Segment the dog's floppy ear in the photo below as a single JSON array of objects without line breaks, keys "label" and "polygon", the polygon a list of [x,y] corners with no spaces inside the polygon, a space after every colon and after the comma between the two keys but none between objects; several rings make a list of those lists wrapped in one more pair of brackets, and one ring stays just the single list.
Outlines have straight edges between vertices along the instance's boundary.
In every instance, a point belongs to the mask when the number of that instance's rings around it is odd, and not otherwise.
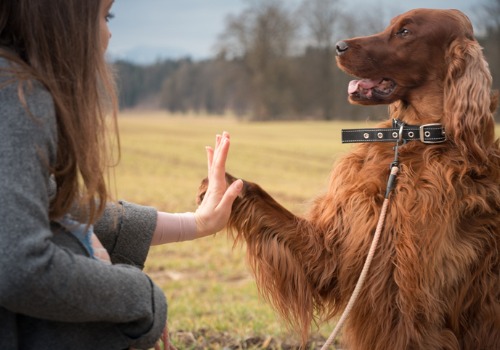
[{"label": "dog's floppy ear", "polygon": [[448,68],[444,88],[444,116],[443,121],[447,135],[451,141],[455,143],[464,157],[470,162],[479,163],[487,162],[488,154],[488,149],[494,142],[494,121],[491,108],[494,104],[491,91],[492,78],[487,63],[484,58],[481,48],[476,40],[464,36],[460,36],[451,43],[446,55]]}]

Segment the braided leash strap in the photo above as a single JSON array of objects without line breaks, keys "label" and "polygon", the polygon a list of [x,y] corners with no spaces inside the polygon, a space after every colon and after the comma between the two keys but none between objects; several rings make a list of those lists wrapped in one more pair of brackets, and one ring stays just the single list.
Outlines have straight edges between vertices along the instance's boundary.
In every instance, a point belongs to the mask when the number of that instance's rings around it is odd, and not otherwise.
[{"label": "braided leash strap", "polygon": [[367,256],[361,273],[358,279],[356,286],[342,315],[336,325],[336,326],[325,343],[320,350],[326,350],[332,343],[345,322],[355,303],[363,286],[376,250],[381,233],[384,224],[389,202],[389,193],[399,169],[397,165],[392,165],[390,179],[391,184],[388,188],[383,204],[374,236]]}]

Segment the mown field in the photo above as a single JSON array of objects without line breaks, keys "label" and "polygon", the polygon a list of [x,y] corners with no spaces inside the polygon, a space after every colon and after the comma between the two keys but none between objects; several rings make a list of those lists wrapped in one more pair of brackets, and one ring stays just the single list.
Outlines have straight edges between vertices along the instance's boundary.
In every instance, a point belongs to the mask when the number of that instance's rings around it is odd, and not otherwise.
[{"label": "mown field", "polygon": [[[373,126],[373,122],[354,123],[338,122],[277,122],[255,123],[239,122],[232,118],[209,118],[197,116],[174,116],[161,113],[122,113],[119,119],[122,155],[120,163],[115,172],[116,196],[121,199],[152,206],[164,211],[175,212],[195,211],[195,198],[200,181],[206,176],[206,164],[205,145],[213,145],[215,133],[230,131],[232,139],[227,171],[238,177],[257,182],[289,209],[298,214],[307,210],[310,201],[325,188],[329,172],[337,157],[348,151],[351,146],[340,144],[340,129],[364,126]],[[245,249],[241,246],[234,247],[231,239],[222,231],[215,236],[189,242],[175,243],[152,248],[146,264],[146,271],[164,290],[169,302],[169,327],[174,344],[180,349],[225,349],[294,348],[298,343],[298,337],[288,331],[265,301],[260,296],[245,261]],[[312,328],[311,348],[317,348],[333,329],[334,323]]]}]

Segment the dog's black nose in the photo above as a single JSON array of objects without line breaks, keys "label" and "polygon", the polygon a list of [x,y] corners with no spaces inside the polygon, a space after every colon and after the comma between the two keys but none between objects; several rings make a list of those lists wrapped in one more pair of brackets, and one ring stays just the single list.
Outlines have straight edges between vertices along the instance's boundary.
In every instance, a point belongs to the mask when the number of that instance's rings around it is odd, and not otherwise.
[{"label": "dog's black nose", "polygon": [[348,50],[348,44],[344,41],[340,41],[336,43],[336,52],[338,56],[342,55],[344,53]]}]

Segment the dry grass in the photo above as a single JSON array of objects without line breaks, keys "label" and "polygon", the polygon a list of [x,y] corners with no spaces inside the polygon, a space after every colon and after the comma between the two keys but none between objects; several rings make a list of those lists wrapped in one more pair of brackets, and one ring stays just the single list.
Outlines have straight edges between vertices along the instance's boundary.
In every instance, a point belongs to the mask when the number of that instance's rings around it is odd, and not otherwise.
[{"label": "dry grass", "polygon": [[[161,113],[124,113],[119,119],[122,148],[122,159],[116,170],[117,197],[171,212],[194,211],[195,197],[199,183],[206,175],[205,145],[212,145],[215,134],[225,130],[231,132],[232,140],[227,170],[236,176],[258,182],[286,207],[298,214],[307,209],[310,200],[325,188],[329,171],[338,155],[347,152],[351,146],[341,145],[339,129],[372,125],[374,123],[316,122],[278,122],[252,123],[238,122],[232,117],[211,118],[196,116],[174,116]],[[299,338],[289,333],[266,302],[261,299],[245,262],[244,247],[233,247],[233,243],[223,232],[213,236],[194,241],[166,245],[152,248],[145,269],[164,290],[169,302],[169,330],[179,336],[177,345],[182,348],[182,336],[186,334],[201,348],[221,349],[225,346],[215,342],[209,345],[191,335],[215,332],[243,342],[251,337],[257,337],[277,346],[285,339],[292,344]],[[334,325],[325,323],[320,330],[313,329],[313,334],[327,337]],[[500,131],[497,125],[497,136]]]}]

